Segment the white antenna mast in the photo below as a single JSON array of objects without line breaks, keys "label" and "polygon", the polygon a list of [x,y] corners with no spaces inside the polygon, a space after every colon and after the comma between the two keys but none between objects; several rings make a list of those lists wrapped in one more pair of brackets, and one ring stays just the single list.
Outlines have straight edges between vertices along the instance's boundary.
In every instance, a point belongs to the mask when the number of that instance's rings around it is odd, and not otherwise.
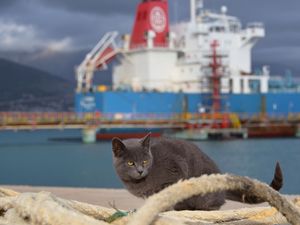
[{"label": "white antenna mast", "polygon": [[204,1],[202,0],[197,0],[197,10],[202,10],[204,7]]},{"label": "white antenna mast", "polygon": [[190,18],[192,23],[195,23],[196,21],[196,0],[191,0],[190,3]]},{"label": "white antenna mast", "polygon": [[191,22],[194,23],[196,22],[196,18],[198,14],[202,11],[204,7],[204,3],[203,0],[191,0],[190,3],[190,10]]}]

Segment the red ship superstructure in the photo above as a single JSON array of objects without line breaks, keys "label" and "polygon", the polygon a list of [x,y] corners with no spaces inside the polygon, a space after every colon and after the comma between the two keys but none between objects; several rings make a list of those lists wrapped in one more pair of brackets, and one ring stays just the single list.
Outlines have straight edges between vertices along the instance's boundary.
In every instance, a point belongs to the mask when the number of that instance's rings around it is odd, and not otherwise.
[{"label": "red ship superstructure", "polygon": [[168,4],[168,0],[144,0],[138,5],[136,14],[135,21],[131,37],[130,46],[131,49],[135,48],[144,47],[152,43],[154,47],[163,47],[168,45],[169,27]]}]

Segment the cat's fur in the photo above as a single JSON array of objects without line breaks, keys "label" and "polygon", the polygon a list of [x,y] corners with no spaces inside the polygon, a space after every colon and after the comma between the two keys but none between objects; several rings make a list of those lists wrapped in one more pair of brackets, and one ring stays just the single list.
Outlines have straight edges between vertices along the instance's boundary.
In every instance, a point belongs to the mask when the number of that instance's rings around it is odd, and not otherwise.
[{"label": "cat's fur", "polygon": [[[123,141],[117,138],[112,139],[113,161],[116,172],[128,190],[135,196],[145,198],[182,179],[187,179],[193,177],[198,177],[204,174],[220,173],[220,171],[215,163],[195,145],[187,141],[164,138],[151,138],[149,133],[147,136],[141,139],[129,139]],[[260,199],[251,198],[251,196],[244,196],[243,193],[233,192],[228,193],[222,192],[200,196],[195,196],[177,204],[174,208],[177,210],[209,210],[218,209],[225,202],[225,198],[241,201],[246,201],[250,203],[258,203]],[[271,186],[278,191],[282,185],[282,175],[279,165],[277,165],[276,172]]]}]

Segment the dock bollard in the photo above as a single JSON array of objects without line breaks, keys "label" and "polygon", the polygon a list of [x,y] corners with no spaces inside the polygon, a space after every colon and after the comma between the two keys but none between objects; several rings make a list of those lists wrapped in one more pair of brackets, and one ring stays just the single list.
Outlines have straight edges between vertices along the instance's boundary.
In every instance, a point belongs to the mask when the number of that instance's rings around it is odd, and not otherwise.
[{"label": "dock bollard", "polygon": [[93,128],[86,128],[82,130],[82,139],[83,143],[89,144],[97,142],[96,141],[96,135],[97,129]]}]

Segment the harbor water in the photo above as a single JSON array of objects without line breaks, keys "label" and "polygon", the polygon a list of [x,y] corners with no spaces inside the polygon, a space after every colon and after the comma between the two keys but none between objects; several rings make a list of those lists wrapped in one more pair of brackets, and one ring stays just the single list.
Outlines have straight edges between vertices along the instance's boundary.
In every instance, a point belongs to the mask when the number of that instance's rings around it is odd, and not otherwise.
[{"label": "harbor water", "polygon": [[[81,130],[76,130],[48,131],[44,131],[36,131],[0,132],[0,185],[22,185],[45,186],[91,187],[100,188],[123,188],[112,166],[111,142],[98,142],[94,144],[83,144],[81,141]],[[282,167],[284,175],[284,187],[281,191],[286,194],[300,194],[300,178],[299,174],[300,168],[300,139],[260,139],[216,141],[195,142],[200,148],[216,161],[222,171],[252,177],[268,183],[270,182],[273,176],[276,161],[279,161]]]}]

